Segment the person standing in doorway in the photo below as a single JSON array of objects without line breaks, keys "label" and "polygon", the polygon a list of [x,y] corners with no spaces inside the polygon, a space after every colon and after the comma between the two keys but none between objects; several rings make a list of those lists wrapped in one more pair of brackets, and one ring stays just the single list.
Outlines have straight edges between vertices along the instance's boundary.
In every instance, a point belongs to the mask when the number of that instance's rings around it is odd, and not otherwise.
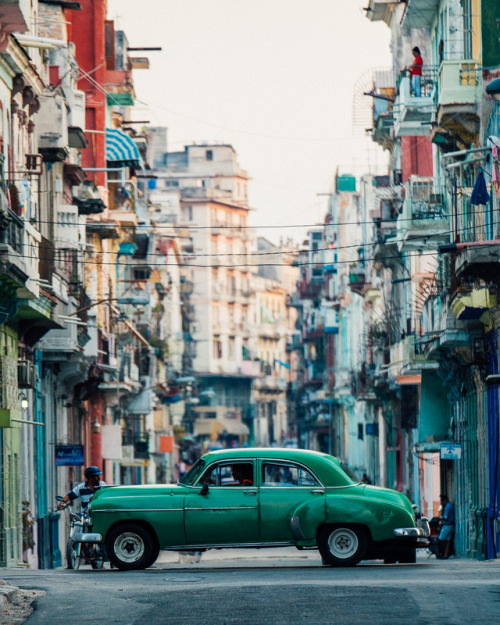
[{"label": "person standing in doorway", "polygon": [[412,64],[409,68],[411,75],[411,86],[415,97],[421,97],[421,89],[422,71],[423,61],[420,50],[417,46],[412,49],[414,60]]},{"label": "person standing in doorway", "polygon": [[446,494],[442,494],[440,497],[442,508],[442,524],[439,536],[439,543],[440,547],[439,551],[440,555],[438,556],[442,559],[447,559],[450,557],[451,553],[452,542],[454,534],[454,526],[455,522],[454,507],[452,503],[448,498]]}]

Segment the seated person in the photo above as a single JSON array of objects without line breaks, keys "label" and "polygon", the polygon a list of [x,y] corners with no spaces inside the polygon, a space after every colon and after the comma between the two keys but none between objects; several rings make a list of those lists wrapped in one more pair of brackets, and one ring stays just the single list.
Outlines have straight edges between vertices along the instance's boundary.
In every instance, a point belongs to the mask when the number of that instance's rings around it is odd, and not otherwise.
[{"label": "seated person", "polygon": [[251,464],[246,464],[240,463],[232,466],[232,474],[235,481],[226,485],[232,486],[236,485],[243,486],[253,486],[253,470]]}]

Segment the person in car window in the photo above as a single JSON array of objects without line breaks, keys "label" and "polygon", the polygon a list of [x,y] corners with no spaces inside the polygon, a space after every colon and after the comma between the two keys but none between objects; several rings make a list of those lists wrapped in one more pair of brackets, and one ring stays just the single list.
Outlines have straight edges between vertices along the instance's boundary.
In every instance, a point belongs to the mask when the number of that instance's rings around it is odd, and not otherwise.
[{"label": "person in car window", "polygon": [[235,482],[227,485],[253,486],[253,470],[251,464],[236,464],[232,466],[232,474]]}]

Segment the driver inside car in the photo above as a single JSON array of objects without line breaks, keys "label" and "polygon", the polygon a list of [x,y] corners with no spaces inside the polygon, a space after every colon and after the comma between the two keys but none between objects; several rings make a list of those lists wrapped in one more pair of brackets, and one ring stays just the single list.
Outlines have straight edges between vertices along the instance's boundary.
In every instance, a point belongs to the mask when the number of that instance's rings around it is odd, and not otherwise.
[{"label": "driver inside car", "polygon": [[248,464],[243,464],[239,463],[232,466],[232,474],[235,481],[226,485],[234,486],[253,486],[253,474],[252,465]]}]

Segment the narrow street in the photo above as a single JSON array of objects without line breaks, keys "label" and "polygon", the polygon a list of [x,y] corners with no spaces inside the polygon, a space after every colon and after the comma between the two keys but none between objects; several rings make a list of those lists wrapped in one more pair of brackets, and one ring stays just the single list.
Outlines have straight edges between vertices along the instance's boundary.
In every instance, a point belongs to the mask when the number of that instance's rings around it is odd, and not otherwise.
[{"label": "narrow street", "polygon": [[105,622],[109,624],[130,625],[188,624],[202,622],[218,625],[236,623],[240,625],[271,624],[345,625],[401,623],[455,625],[489,622],[497,622],[500,598],[499,561],[482,562],[454,559],[439,561],[419,552],[417,565],[384,565],[380,562],[367,562],[348,570],[323,567],[316,551],[301,552],[289,548],[280,550],[243,550],[206,552],[199,562],[188,562],[189,557],[171,553],[163,553],[154,567],[145,571],[124,573],[109,569],[109,565],[102,571],[93,571],[86,566],[79,570],[27,571],[13,570],[5,573],[5,579],[16,586],[45,591],[26,625],[57,625],[69,622],[71,614],[80,623]]}]

